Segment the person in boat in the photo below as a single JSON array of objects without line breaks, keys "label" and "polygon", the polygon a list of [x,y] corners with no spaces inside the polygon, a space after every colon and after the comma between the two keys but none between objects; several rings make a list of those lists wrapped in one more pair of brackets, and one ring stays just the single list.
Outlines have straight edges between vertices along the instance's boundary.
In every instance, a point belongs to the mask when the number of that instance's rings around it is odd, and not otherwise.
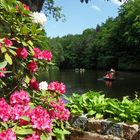
[{"label": "person in boat", "polygon": [[113,79],[117,78],[116,77],[116,71],[115,70],[111,68],[110,71],[110,73]]},{"label": "person in boat", "polygon": [[107,72],[107,73],[104,77],[104,78],[109,79],[115,79],[116,77],[115,73],[116,74],[115,70],[111,68],[109,72]]}]

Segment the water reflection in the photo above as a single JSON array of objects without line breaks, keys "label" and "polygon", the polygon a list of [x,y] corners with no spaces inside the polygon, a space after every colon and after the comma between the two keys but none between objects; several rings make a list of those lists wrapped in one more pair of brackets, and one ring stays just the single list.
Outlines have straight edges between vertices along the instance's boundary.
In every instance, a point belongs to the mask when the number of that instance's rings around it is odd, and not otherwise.
[{"label": "water reflection", "polygon": [[105,83],[108,89],[109,87],[109,90],[112,86],[112,81],[108,80],[106,80]]},{"label": "water reflection", "polygon": [[65,83],[67,87],[67,93],[66,93],[68,96],[75,92],[81,94],[90,90],[97,91],[103,91],[106,95],[108,97],[115,97],[120,99],[121,98],[124,96],[128,95],[132,97],[134,97],[135,93],[140,93],[140,87],[139,83],[140,79],[140,72],[117,72],[117,80],[111,81],[106,81],[101,77],[107,72],[105,71],[99,71],[85,70],[85,73],[75,72],[75,70],[68,70],[58,71],[58,70],[56,71],[44,72],[40,74],[40,81],[44,81],[45,80],[49,82],[53,81],[57,81]]}]

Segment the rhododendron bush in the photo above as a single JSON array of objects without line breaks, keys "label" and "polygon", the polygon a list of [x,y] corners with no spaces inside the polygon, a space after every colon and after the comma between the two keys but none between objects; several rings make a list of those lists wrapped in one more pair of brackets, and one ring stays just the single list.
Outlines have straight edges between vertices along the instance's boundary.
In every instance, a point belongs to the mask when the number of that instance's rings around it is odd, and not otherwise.
[{"label": "rhododendron bush", "polygon": [[18,1],[14,0],[0,0],[0,92],[1,96],[0,101],[0,140],[46,140],[50,136],[55,136],[57,139],[62,140],[64,139],[64,135],[70,133],[65,129],[70,113],[65,107],[65,104],[61,97],[66,91],[66,87],[63,83],[55,82],[48,83],[45,81],[39,83],[36,77],[37,77],[39,69],[47,70],[52,63],[53,56],[47,45],[45,46],[46,50],[41,49],[39,45],[46,37],[44,32],[43,25],[46,21],[46,18],[43,13],[35,13],[31,12],[28,6]]}]

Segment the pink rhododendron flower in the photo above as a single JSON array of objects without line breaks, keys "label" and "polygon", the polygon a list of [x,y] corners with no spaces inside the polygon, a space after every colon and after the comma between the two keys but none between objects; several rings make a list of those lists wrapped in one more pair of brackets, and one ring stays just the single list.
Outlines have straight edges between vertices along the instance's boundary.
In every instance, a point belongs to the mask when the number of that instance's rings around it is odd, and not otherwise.
[{"label": "pink rhododendron flower", "polygon": [[39,130],[43,130],[48,132],[52,132],[51,131],[52,122],[49,115],[47,111],[40,106],[38,106],[32,110],[31,117],[31,121],[33,128],[35,128]]},{"label": "pink rhododendron flower", "polygon": [[24,9],[28,11],[30,11],[29,6],[28,6],[25,4],[23,4]]},{"label": "pink rhododendron flower", "polygon": [[36,62],[34,61],[32,61],[28,63],[27,68],[32,72],[36,72],[38,68]]},{"label": "pink rhododendron flower", "polygon": [[0,50],[2,46],[2,45],[0,42]]},{"label": "pink rhododendron flower", "polygon": [[63,94],[66,92],[66,86],[62,83],[55,82],[51,82],[48,86],[48,90],[54,91],[58,93]]},{"label": "pink rhododendron flower", "polygon": [[11,47],[13,43],[12,42],[12,41],[7,38],[5,38],[4,41],[5,45],[7,48]]},{"label": "pink rhododendron flower", "polygon": [[1,132],[0,133],[0,140],[16,140],[16,134],[10,129],[6,129],[8,130],[5,130]]},{"label": "pink rhododendron flower", "polygon": [[34,58],[43,59],[43,55],[41,50],[39,48],[35,48],[33,49],[34,51],[34,57],[33,55]]},{"label": "pink rhododendron flower", "polygon": [[40,90],[39,89],[39,84],[37,80],[33,78],[34,79],[31,79],[29,83],[31,88],[36,91]]},{"label": "pink rhododendron flower", "polygon": [[[0,72],[0,78],[5,77],[5,73],[4,72]],[[6,71],[6,68],[0,68],[0,71]]]},{"label": "pink rhododendron flower", "polygon": [[31,101],[30,100],[29,96],[27,92],[23,90],[19,90],[21,91],[15,91],[10,97],[10,102],[11,106],[13,106],[17,104],[20,105],[29,105],[27,104]]},{"label": "pink rhododendron flower", "polygon": [[4,98],[0,98],[0,119],[4,122],[8,121],[10,118],[11,111],[11,107],[8,105]]},{"label": "pink rhododendron flower", "polygon": [[43,58],[48,61],[51,61],[52,59],[52,55],[51,51],[45,50],[43,51],[42,52]]},{"label": "pink rhododendron flower", "polygon": [[18,57],[21,58],[26,59],[28,55],[28,53],[26,49],[27,48],[17,48],[16,52]]},{"label": "pink rhododendron flower", "polygon": [[69,110],[65,108],[65,105],[63,100],[60,100],[58,103],[54,102],[51,103],[52,108],[49,112],[50,115],[52,119],[56,119],[63,120],[64,121],[69,119],[70,115],[70,114]]},{"label": "pink rhododendron flower", "polygon": [[36,134],[32,134],[32,135],[25,138],[24,140],[40,140],[40,135]]},{"label": "pink rhododendron flower", "polygon": [[28,124],[29,123],[21,118],[24,116],[25,116],[29,118],[30,118],[31,113],[30,108],[29,106],[21,105],[17,105],[19,104],[16,105],[12,108],[11,117],[13,121],[19,120],[21,126],[22,125]]},{"label": "pink rhododendron flower", "polygon": [[[24,11],[25,10],[30,11],[29,6],[28,6],[25,4],[23,4]],[[20,12],[19,7],[20,6],[16,5],[16,9],[19,13]]]}]

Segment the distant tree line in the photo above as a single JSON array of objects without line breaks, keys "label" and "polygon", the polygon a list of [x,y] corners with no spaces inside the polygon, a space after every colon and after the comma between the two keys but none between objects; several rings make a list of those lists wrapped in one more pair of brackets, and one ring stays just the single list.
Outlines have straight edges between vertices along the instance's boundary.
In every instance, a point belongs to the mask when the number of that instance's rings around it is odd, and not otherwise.
[{"label": "distant tree line", "polygon": [[76,68],[99,69],[107,69],[112,68],[126,70],[140,70],[140,0],[130,0],[119,9],[119,13],[117,17],[113,19],[114,18],[108,18],[105,23],[100,24],[102,25],[97,25],[95,29],[88,29],[84,30],[82,34],[78,35],[67,35],[60,38],[60,37],[53,38],[49,40],[49,43],[53,52],[55,61],[57,65],[61,68]]}]

